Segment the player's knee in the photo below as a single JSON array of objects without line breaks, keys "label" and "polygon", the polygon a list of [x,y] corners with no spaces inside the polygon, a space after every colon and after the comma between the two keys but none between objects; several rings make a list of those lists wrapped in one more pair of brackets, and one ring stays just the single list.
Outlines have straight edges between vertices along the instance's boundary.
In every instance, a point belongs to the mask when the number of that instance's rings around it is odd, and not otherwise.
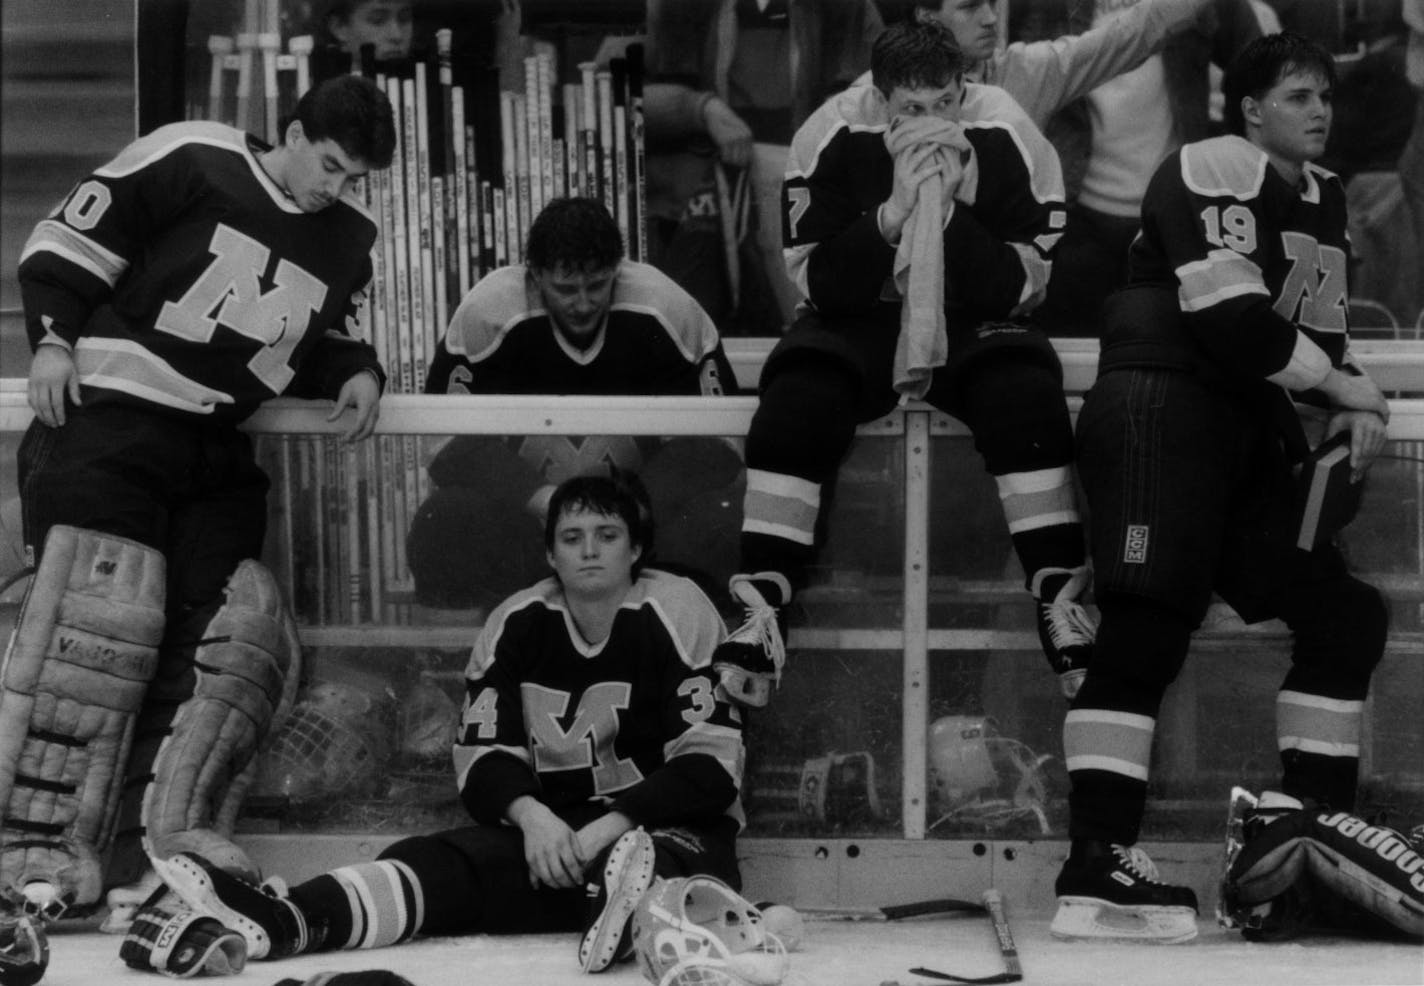
[{"label": "player's knee", "polygon": [[774,375],[766,382],[746,441],[747,466],[823,481],[831,475],[854,436],[859,385],[857,375],[840,360],[828,354],[810,352],[784,357]]},{"label": "player's knee", "polygon": [[1367,679],[1382,658],[1390,619],[1387,601],[1375,587],[1352,577],[1347,577],[1331,583],[1318,597],[1305,599],[1294,619],[1287,621],[1295,635],[1295,659],[1297,664],[1330,661],[1352,676]]},{"label": "player's knee", "polygon": [[376,859],[380,861],[393,861],[403,863],[419,876],[448,872],[451,867],[451,848],[439,840],[425,836],[412,836],[397,841],[380,852]]},{"label": "player's knee", "polygon": [[1154,714],[1163,693],[1180,671],[1189,647],[1191,628],[1187,620],[1172,608],[1150,599],[1124,594],[1108,594],[1098,600],[1101,617],[1090,671],[1075,704],[1100,705]]}]

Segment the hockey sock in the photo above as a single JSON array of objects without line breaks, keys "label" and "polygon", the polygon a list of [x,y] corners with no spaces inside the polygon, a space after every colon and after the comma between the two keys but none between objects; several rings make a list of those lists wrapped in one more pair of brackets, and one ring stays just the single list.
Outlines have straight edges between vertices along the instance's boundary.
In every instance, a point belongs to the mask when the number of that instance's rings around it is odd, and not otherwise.
[{"label": "hockey sock", "polygon": [[378,948],[408,940],[420,929],[423,918],[423,898],[418,877],[405,863],[394,860],[382,860],[340,868],[292,888],[290,898],[302,910],[313,928],[325,928],[325,947],[348,949]]}]

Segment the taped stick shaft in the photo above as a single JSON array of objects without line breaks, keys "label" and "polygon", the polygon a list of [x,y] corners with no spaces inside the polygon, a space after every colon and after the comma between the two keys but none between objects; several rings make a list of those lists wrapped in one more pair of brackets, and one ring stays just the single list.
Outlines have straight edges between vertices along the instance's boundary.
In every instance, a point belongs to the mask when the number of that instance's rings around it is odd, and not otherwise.
[{"label": "taped stick shaft", "polygon": [[1004,962],[1006,973],[1021,977],[1022,971],[1015,943],[1006,917],[1001,893],[995,887],[985,890],[982,897],[983,903],[990,916],[993,928]]}]

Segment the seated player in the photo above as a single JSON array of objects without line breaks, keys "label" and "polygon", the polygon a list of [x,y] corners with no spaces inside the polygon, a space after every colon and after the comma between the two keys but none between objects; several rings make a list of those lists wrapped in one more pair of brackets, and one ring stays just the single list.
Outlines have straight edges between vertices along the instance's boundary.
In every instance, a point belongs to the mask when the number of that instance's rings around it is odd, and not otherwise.
[{"label": "seated player", "polygon": [[[491,614],[476,642],[467,673],[465,705],[454,755],[456,782],[473,824],[446,832],[400,840],[373,861],[344,867],[276,893],[229,875],[190,853],[157,864],[164,878],[187,906],[242,934],[252,960],[327,949],[372,948],[403,942],[417,935],[583,931],[577,954],[584,971],[598,972],[632,951],[623,933],[641,897],[657,877],[709,876],[739,887],[735,840],[744,819],[739,796],[744,754],[740,717],[711,670],[711,655],[726,629],[707,597],[690,580],[641,566],[653,545],[653,523],[645,493],[631,476],[574,477],[556,489],[550,501],[544,544],[552,576],[512,596]],[[157,926],[184,919],[169,898],[139,915]],[[125,958],[141,964],[143,948],[131,934]]]},{"label": "seated player", "polygon": [[[650,266],[624,259],[621,233],[601,202],[571,197],[550,202],[532,223],[526,247],[527,264],[496,269],[476,284],[457,309],[429,370],[427,393],[670,396],[720,395],[735,387],[717,330],[700,306],[668,277]],[[626,436],[531,435],[514,437],[462,436],[450,440],[431,461],[428,473],[436,488],[421,506],[411,526],[408,553],[420,603],[445,608],[489,607],[542,574],[546,562],[534,548],[553,487],[567,478],[614,468],[639,472],[651,495],[654,511],[676,540],[662,545],[661,560],[708,574],[707,584],[722,584],[735,565],[729,546],[735,542],[742,464],[734,446],[716,438],[655,439]]]},{"label": "seated player", "polygon": [[1059,905],[1051,930],[1057,937],[1186,940],[1196,935],[1194,891],[1164,882],[1136,843],[1145,806],[1157,710],[1216,591],[1248,624],[1278,617],[1292,632],[1291,662],[1274,705],[1284,794],[1348,813],[1355,803],[1364,703],[1385,643],[1389,616],[1379,591],[1352,576],[1332,539],[1309,551],[1297,546],[1299,524],[1292,465],[1308,452],[1307,432],[1349,435],[1349,465],[1357,482],[1383,446],[1389,404],[1349,357],[1347,311],[1349,255],[1344,192],[1337,177],[1311,163],[1323,152],[1331,122],[1332,57],[1319,46],[1297,35],[1279,33],[1248,44],[1225,75],[1226,112],[1234,134],[1186,145],[1157,169],[1144,200],[1143,229],[1131,255],[1133,282],[1107,304],[1099,373],[1078,420],[1079,467],[1092,517],[1091,536],[1101,625],[1093,664],[1065,720],[1063,742],[1070,779],[1070,854],[1056,882]]},{"label": "seated player", "polygon": [[801,582],[815,550],[822,503],[858,426],[890,411],[902,397],[922,398],[966,422],[997,488],[1012,540],[1037,605],[1040,638],[1050,663],[1070,692],[1092,653],[1092,624],[1077,600],[1089,582],[1084,537],[1073,490],[1071,427],[1056,354],[1045,336],[1020,321],[1042,297],[1064,212],[1057,158],[1043,136],[1002,89],[964,82],[964,58],[948,29],[937,22],[904,22],[882,33],[872,48],[872,85],[849,89],[826,102],[804,123],[793,141],[783,198],[787,267],[807,301],[807,311],[770,354],[761,376],[761,400],[746,441],[748,475],[741,543],[742,573],[734,577],[734,590],[751,615],[718,654],[735,698],[763,705],[784,657],[775,616]]}]

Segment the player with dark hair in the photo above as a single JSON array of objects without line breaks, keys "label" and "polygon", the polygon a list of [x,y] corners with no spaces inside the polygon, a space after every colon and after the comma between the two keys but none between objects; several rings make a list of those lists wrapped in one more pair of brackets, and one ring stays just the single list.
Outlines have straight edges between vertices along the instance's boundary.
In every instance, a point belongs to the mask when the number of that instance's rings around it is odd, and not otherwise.
[{"label": "player with dark hair", "polygon": [[372,45],[376,61],[399,61],[410,57],[414,32],[414,0],[323,0],[316,8],[315,23],[319,40],[335,43],[352,56],[359,55],[363,45]]},{"label": "player with dark hair", "polygon": [[[748,476],[741,544],[743,571],[733,579],[733,592],[748,606],[749,618],[717,655],[734,697],[763,705],[784,657],[776,611],[788,603],[814,551],[823,491],[831,484],[858,424],[889,412],[901,396],[922,398],[968,423],[986,467],[996,480],[1012,539],[1035,599],[1044,651],[1070,691],[1091,652],[1092,625],[1077,599],[1088,581],[1083,533],[1073,493],[1071,429],[1056,354],[1045,337],[1019,321],[1041,299],[1062,218],[1062,187],[1056,157],[1044,138],[1003,90],[963,82],[964,61],[951,33],[937,22],[896,24],[875,41],[872,56],[873,86],[853,88],[829,100],[802,126],[793,143],[783,198],[787,269],[807,300],[808,310],[771,353],[763,370],[761,400],[746,443]],[[912,352],[929,354],[916,366],[908,361]]]},{"label": "player with dark hair", "polygon": [[[476,284],[457,309],[429,370],[428,393],[705,396],[735,392],[734,380],[715,326],[697,303],[667,276],[647,264],[624,260],[621,234],[605,207],[592,199],[570,198],[549,202],[529,228],[526,263],[495,270]],[[735,448],[720,439],[683,438],[665,442],[628,436],[533,435],[513,438],[461,436],[448,441],[428,468],[436,488],[421,506],[412,525],[408,553],[419,600],[440,607],[490,606],[543,571],[544,559],[530,548],[545,521],[548,496],[561,480],[612,466],[640,473],[651,492],[654,508],[674,532],[661,559],[727,576],[735,564],[730,556],[721,561],[716,547],[734,540],[735,510],[742,464]]]},{"label": "player with dark hair", "polygon": [[1094,662],[1064,724],[1064,748],[1071,781],[1071,852],[1056,883],[1060,904],[1052,929],[1057,936],[1186,939],[1196,934],[1194,892],[1162,882],[1136,843],[1144,808],[1157,710],[1215,591],[1248,622],[1279,618],[1292,630],[1291,663],[1275,702],[1283,797],[1348,812],[1354,804],[1364,703],[1372,672],[1383,652],[1389,616],[1378,590],[1352,577],[1333,542],[1309,550],[1297,547],[1298,514],[1291,468],[1322,435],[1348,434],[1349,464],[1357,482],[1382,447],[1389,405],[1349,356],[1346,301],[1349,258],[1344,191],[1336,177],[1311,163],[1323,152],[1331,121],[1332,59],[1317,43],[1281,33],[1248,44],[1225,76],[1224,91],[1238,134],[1186,145],[1159,168],[1149,187],[1132,259],[1133,284],[1109,299],[1099,373],[1078,420],[1079,467],[1093,520],[1091,537],[1101,622]]},{"label": "player with dark hair", "polygon": [[[140,836],[154,853],[174,844],[209,844],[227,859],[242,855],[211,830],[232,778],[243,769],[266,731],[297,657],[272,576],[256,562],[265,538],[267,480],[238,424],[264,400],[282,394],[333,399],[332,421],[350,410],[347,440],[365,439],[375,427],[384,377],[373,349],[356,338],[377,227],[347,192],[355,179],[389,164],[394,142],[391,107],[373,83],[345,76],[307,92],[275,148],[230,127],[208,122],[174,123],[141,138],[84,179],[34,231],[22,252],[19,275],[33,357],[27,391],[35,416],[17,455],[25,544],[38,568],[20,620],[2,694],[8,727],[0,739],[0,897],[48,895],[50,911],[95,904],[104,884],[99,854],[117,832],[109,882],[123,882],[141,873]],[[79,778],[65,752],[77,745],[89,751]]]},{"label": "player with dark hair", "polygon": [[654,530],[646,494],[631,476],[570,478],[551,496],[545,550],[554,575],[510,597],[493,612],[478,636],[466,675],[466,698],[454,755],[455,779],[473,825],[396,842],[376,860],[339,868],[280,893],[255,887],[194,855],[179,855],[160,865],[166,881],[190,906],[245,936],[250,959],[273,958],[322,949],[371,948],[404,942],[417,934],[524,933],[584,930],[577,954],[583,970],[596,973],[632,951],[625,930],[639,900],[655,879],[704,874],[739,885],[735,840],[743,820],[739,794],[744,754],[739,716],[711,670],[711,653],[726,631],[709,599],[690,580],[640,566]]}]

